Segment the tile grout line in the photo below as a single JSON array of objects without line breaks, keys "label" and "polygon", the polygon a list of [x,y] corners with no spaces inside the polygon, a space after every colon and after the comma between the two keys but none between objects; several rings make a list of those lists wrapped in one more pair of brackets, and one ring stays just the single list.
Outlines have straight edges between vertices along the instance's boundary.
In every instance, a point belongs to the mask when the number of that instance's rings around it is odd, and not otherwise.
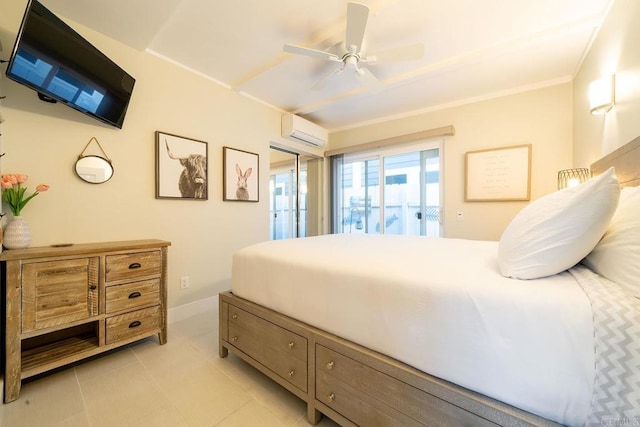
[{"label": "tile grout line", "polygon": [[253,402],[255,402],[255,398],[252,396],[250,400],[245,403],[232,412],[217,423],[213,426],[219,426],[232,416],[242,409],[246,406]]},{"label": "tile grout line", "polygon": [[89,424],[89,427],[92,427],[93,424],[90,416],[85,397],[83,388],[78,376],[77,368],[74,366],[73,368],[74,376],[78,385],[79,390],[83,408],[84,408],[84,413]]},{"label": "tile grout line", "polygon": [[145,371],[152,381],[154,386],[158,389],[161,394],[170,404],[180,416],[185,425],[189,426],[191,425],[188,419],[180,408],[175,405],[170,397],[165,391],[156,378],[132,346],[131,350],[134,354],[135,358],[139,361]]}]

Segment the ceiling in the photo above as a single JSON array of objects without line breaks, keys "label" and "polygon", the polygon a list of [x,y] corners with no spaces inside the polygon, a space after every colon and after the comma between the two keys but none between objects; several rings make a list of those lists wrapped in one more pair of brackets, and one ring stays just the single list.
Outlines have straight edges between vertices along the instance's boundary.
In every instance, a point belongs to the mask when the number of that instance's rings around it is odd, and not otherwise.
[{"label": "ceiling", "polygon": [[283,52],[284,43],[326,50],[345,39],[347,0],[332,0],[40,0],[52,11],[140,50],[168,59],[224,85],[279,109],[298,114],[332,131],[413,112],[444,107],[571,80],[610,6],[611,0],[362,0],[370,9],[365,41],[368,54],[422,42],[425,53],[420,59],[364,66],[378,78],[380,85],[363,86],[352,73],[342,73],[319,90],[313,89],[314,84],[342,64]]}]

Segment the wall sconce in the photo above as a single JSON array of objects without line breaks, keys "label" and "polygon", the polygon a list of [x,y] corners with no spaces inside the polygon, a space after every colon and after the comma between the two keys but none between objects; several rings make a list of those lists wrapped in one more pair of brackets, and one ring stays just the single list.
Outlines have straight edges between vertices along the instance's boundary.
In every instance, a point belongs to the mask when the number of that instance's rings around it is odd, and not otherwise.
[{"label": "wall sconce", "polygon": [[592,115],[604,115],[614,106],[615,100],[615,75],[609,75],[591,83],[589,89],[590,111]]},{"label": "wall sconce", "polygon": [[575,169],[570,169],[562,170],[558,172],[558,182],[557,180],[558,189],[562,189],[575,186],[579,184],[587,181],[591,176],[589,168],[577,168]]}]

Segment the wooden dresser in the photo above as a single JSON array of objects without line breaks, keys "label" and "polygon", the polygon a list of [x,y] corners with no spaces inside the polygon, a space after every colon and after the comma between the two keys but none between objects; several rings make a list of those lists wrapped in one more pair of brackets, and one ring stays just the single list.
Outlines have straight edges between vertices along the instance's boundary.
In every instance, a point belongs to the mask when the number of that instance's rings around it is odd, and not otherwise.
[{"label": "wooden dresser", "polygon": [[22,380],[158,333],[160,344],[167,343],[167,253],[170,242],[159,240],[138,240],[131,241],[71,245],[66,247],[37,247],[21,250],[7,250],[0,254],[5,312],[4,403],[18,399]]}]

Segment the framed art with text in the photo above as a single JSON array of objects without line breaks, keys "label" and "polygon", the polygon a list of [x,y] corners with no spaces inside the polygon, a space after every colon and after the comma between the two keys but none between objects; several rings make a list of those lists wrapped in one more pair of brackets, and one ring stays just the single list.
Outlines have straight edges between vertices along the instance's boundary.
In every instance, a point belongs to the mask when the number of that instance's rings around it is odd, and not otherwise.
[{"label": "framed art with text", "polygon": [[525,201],[530,200],[531,151],[531,144],[465,152],[465,201]]}]

